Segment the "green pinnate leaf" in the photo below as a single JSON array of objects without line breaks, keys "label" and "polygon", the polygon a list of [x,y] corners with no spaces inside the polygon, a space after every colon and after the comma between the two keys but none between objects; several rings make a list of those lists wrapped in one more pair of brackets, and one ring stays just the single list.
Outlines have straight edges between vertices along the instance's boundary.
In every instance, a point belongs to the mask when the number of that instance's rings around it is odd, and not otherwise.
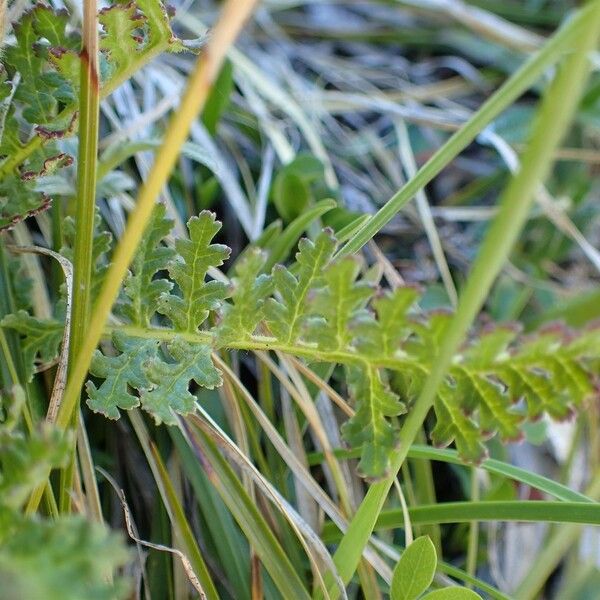
[{"label": "green pinnate leaf", "polygon": [[357,337],[355,344],[360,351],[368,355],[393,358],[402,353],[402,345],[412,331],[413,325],[408,319],[410,309],[416,302],[420,294],[419,288],[407,286],[398,288],[390,292],[384,292],[379,294],[372,300],[371,305],[375,312],[363,314],[356,328]]},{"label": "green pinnate leaf", "polygon": [[119,304],[119,311],[133,324],[148,327],[158,307],[159,300],[163,294],[167,294],[172,288],[173,284],[165,279],[154,277],[158,272],[165,270],[175,254],[174,250],[162,244],[163,239],[169,234],[174,223],[165,217],[166,210],[163,204],[158,204],[154,210],[151,220],[139,246],[124,284],[124,297]]},{"label": "green pinnate leaf", "polygon": [[15,330],[20,334],[22,341],[22,349],[28,381],[33,378],[38,360],[42,363],[48,363],[55,359],[58,354],[63,334],[64,324],[54,319],[39,319],[32,316],[22,309],[16,313],[6,316],[0,323],[2,327]]},{"label": "green pinnate leaf", "polygon": [[344,437],[348,443],[355,447],[361,447],[361,457],[358,467],[360,473],[372,479],[377,479],[386,475],[389,465],[389,459],[391,452],[397,444],[397,432],[387,418],[405,413],[406,409],[397,396],[382,379],[382,373],[369,363],[362,367],[353,366],[346,369],[348,386],[357,405],[357,409],[355,415],[345,423],[342,429]]},{"label": "green pinnate leaf", "polygon": [[[222,380],[211,359],[211,349],[261,350],[265,347],[345,367],[348,388],[357,412],[342,429],[350,445],[361,448],[360,472],[373,480],[385,475],[398,436],[396,417],[402,415],[421,390],[436,359],[452,315],[445,311],[425,313],[413,309],[420,293],[415,288],[402,287],[392,291],[376,291],[357,258],[333,258],[337,243],[328,229],[312,240],[301,240],[294,265],[275,267],[271,277],[264,275],[265,255],[259,250],[247,250],[234,269],[233,284],[229,289],[220,279],[206,281],[211,267],[219,267],[228,256],[228,249],[213,242],[221,225],[207,212],[189,222],[190,239],[176,241],[175,254],[162,243],[171,226],[159,207],[131,268],[118,309],[129,320],[123,339],[115,336],[115,355],[97,355],[92,372],[104,380],[98,389],[90,383],[90,406],[115,418],[121,409],[141,404],[158,422],[175,423],[176,416],[193,410],[195,399],[190,386],[216,387]],[[546,414],[563,419],[595,392],[593,377],[599,365],[600,333],[594,330],[578,335],[557,327],[522,338],[516,328],[503,326],[478,333],[458,352],[433,404],[436,420],[431,437],[436,446],[454,444],[465,459],[476,463],[486,455],[485,441],[496,433],[506,441],[520,438],[522,421]],[[166,315],[173,325],[152,331],[154,311]],[[170,279],[159,279],[166,265]]]},{"label": "green pinnate leaf", "polygon": [[231,302],[223,305],[222,317],[221,322],[216,332],[219,344],[224,345],[233,342],[248,339],[254,332],[258,324],[264,317],[265,298],[271,292],[272,284],[271,277],[262,273],[266,258],[266,254],[256,247],[245,254],[236,265],[233,281],[233,290],[231,294]]},{"label": "green pinnate leaf", "polygon": [[114,77],[124,72],[133,65],[141,49],[138,39],[140,29],[143,25],[143,18],[139,13],[135,3],[121,4],[116,3],[99,11],[98,20],[103,29],[103,34],[100,39],[100,49],[105,55],[110,66],[110,76]]},{"label": "green pinnate leaf", "polygon": [[96,351],[89,371],[95,376],[104,380],[98,388],[89,380],[86,386],[88,397],[87,404],[93,411],[101,413],[112,419],[118,419],[120,415],[119,409],[127,410],[138,406],[140,402],[138,396],[131,394],[132,390],[142,391],[148,389],[152,386],[143,367],[157,354],[158,342],[151,339],[143,339],[131,337],[119,331],[115,331],[112,338],[113,344],[119,354],[114,356],[108,356]]},{"label": "green pinnate leaf", "polygon": [[431,433],[431,439],[436,446],[441,447],[447,446],[454,442],[458,451],[464,459],[473,463],[478,463],[486,456],[487,452],[478,423],[462,408],[460,400],[456,395],[454,388],[445,381],[440,387],[434,402],[434,408],[436,416],[436,424]]},{"label": "green pinnate leaf", "polygon": [[152,385],[151,389],[142,393],[141,398],[142,407],[152,415],[157,423],[176,424],[176,414],[185,414],[194,411],[195,398],[189,391],[190,381],[194,381],[201,387],[212,389],[222,384],[220,371],[215,368],[211,356],[211,346],[199,344],[190,344],[180,338],[175,338],[168,346],[169,353],[174,362],[166,362],[155,357],[147,362],[144,367],[145,372]]},{"label": "green pinnate leaf", "polygon": [[210,243],[221,227],[221,223],[215,220],[215,216],[207,211],[203,211],[200,215],[189,220],[188,225],[190,240],[178,239],[176,243],[177,257],[169,264],[169,273],[183,295],[163,294],[159,304],[159,312],[167,316],[179,331],[196,332],[201,324],[208,318],[209,311],[217,309],[227,294],[227,287],[223,282],[214,280],[206,282],[205,278],[210,267],[220,267],[229,255],[229,249],[223,245]]},{"label": "green pinnate leaf", "polygon": [[370,284],[364,281],[356,281],[361,269],[360,261],[354,257],[349,257],[330,264],[326,269],[324,275],[325,286],[317,292],[311,306],[311,321],[309,325],[310,332],[307,336],[309,340],[317,342],[318,346],[326,350],[346,350],[354,335],[351,326],[358,317],[372,295],[373,290]]},{"label": "green pinnate leaf", "polygon": [[417,600],[429,587],[433,580],[437,566],[437,555],[433,544],[429,537],[423,536],[416,539],[406,548],[394,569],[390,591],[391,600]]},{"label": "green pinnate leaf", "polygon": [[326,229],[319,234],[314,242],[306,238],[302,239],[299,243],[299,251],[296,256],[297,262],[297,275],[280,265],[273,268],[273,282],[278,296],[268,300],[266,323],[273,334],[284,343],[290,343],[298,340],[306,324],[310,314],[309,306],[309,292],[325,286],[324,271],[330,260],[336,247],[336,243],[331,230]]}]

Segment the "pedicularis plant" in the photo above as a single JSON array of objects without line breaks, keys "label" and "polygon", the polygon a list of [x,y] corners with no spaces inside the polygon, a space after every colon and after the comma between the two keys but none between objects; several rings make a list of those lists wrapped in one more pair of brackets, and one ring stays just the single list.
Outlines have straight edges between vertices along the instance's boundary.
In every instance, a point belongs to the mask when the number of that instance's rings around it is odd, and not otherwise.
[{"label": "pedicularis plant", "polygon": [[[188,414],[197,412],[197,389],[216,389],[223,384],[223,371],[216,363],[232,352],[274,352],[299,359],[311,370],[328,364],[331,382],[349,400],[353,410],[341,429],[347,446],[360,452],[359,473],[381,489],[397,474],[399,441],[410,444],[416,427],[400,428],[410,422],[412,407],[432,407],[435,419],[430,436],[436,446],[454,445],[464,463],[478,464],[486,457],[486,440],[497,434],[503,442],[520,439],[524,422],[547,416],[565,420],[596,395],[600,352],[600,330],[592,328],[579,332],[555,325],[524,336],[516,326],[473,326],[466,338],[460,334],[473,320],[468,311],[482,301],[467,292],[456,316],[449,311],[423,312],[419,307],[421,292],[412,286],[384,289],[363,259],[348,250],[361,246],[389,217],[389,206],[400,207],[409,191],[396,197],[366,225],[361,221],[339,233],[349,245],[343,246],[330,228],[298,242],[295,259],[271,266],[271,246],[264,240],[246,248],[229,269],[229,279],[219,270],[228,264],[230,249],[214,241],[222,225],[207,210],[187,221],[187,237],[171,240],[173,225],[162,204],[155,205],[130,265],[90,366],[83,397],[90,410],[118,420],[122,411],[141,406],[157,423],[180,427]],[[99,524],[70,514],[70,502],[56,504],[48,472],[59,467],[73,479],[73,427],[58,428],[40,418],[46,407],[36,391],[46,370],[65,365],[71,302],[68,281],[56,295],[52,317],[42,319],[31,312],[32,291],[24,280],[20,255],[9,230],[50,207],[53,187],[73,161],[64,142],[85,124],[78,123],[82,62],[89,59],[67,13],[39,4],[21,17],[4,51],[0,82],[0,215],[3,300],[1,327],[3,423],[0,429],[0,582],[8,582],[25,597],[104,598],[120,596],[123,583],[107,576],[129,558],[120,541]],[[182,42],[172,33],[168,11],[158,0],[114,4],[99,12],[99,96],[107,96],[160,52],[194,52],[194,45]],[[104,285],[114,248],[99,212],[88,245],[92,269],[89,284],[92,301]],[[516,75],[504,97],[474,117],[481,126],[535,78],[556,50],[552,45]],[[344,542],[334,560],[343,583],[351,578],[365,543],[345,555]],[[64,259],[78,263],[72,247],[79,223],[68,220],[62,225],[62,239],[54,245]],[[524,193],[541,178],[549,159],[542,154],[541,165],[524,161],[519,190]],[[448,160],[478,131],[471,122],[446,147]],[[360,538],[369,535],[380,509],[369,509],[367,495]],[[502,264],[502,249],[491,248],[491,278]],[[44,510],[36,516],[35,490],[44,490]],[[420,186],[433,176],[439,163],[418,174]],[[585,20],[570,26],[584,37]],[[327,583],[331,597],[339,593],[333,578]],[[207,574],[199,575],[205,588],[212,589]],[[597,22],[597,2],[588,11]],[[482,281],[479,293],[485,297],[487,283]],[[583,69],[571,65],[571,77]],[[62,387],[53,396],[60,402]]]}]

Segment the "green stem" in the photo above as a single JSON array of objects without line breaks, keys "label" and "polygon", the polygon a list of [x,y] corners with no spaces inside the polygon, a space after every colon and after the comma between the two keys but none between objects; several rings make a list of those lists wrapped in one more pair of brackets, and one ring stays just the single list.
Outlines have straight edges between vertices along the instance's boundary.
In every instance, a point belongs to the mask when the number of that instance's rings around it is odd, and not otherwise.
[{"label": "green stem", "polygon": [[[427,415],[452,359],[472,322],[483,304],[491,286],[507,258],[526,220],[536,188],[546,176],[552,162],[553,153],[565,132],[576,108],[589,71],[588,54],[595,49],[600,27],[600,0],[595,0],[586,7],[524,67],[507,84],[511,95],[549,60],[549,47],[553,56],[571,38],[574,29],[578,34],[573,41],[573,50],[556,76],[541,103],[529,145],[523,156],[521,169],[509,183],[501,199],[499,211],[484,240],[460,299],[456,313],[447,330],[433,368],[415,404],[404,423],[400,435],[400,448],[391,455],[391,472],[388,478],[371,486],[334,555],[334,561],[344,582],[348,583],[353,575],[380,513],[392,483]],[[357,250],[396,213],[398,208],[418,189],[428,181],[427,177],[443,165],[438,152],[428,164],[433,164],[423,176],[425,168],[403,190],[366,225],[368,229],[375,219],[375,228],[359,232],[342,251],[348,253]],[[486,113],[493,113],[504,102],[488,100]],[[458,151],[463,147],[461,139],[457,142],[455,135],[454,150]],[[330,585],[331,596],[337,597],[336,585]],[[465,128],[472,131],[474,117]]]},{"label": "green stem", "polygon": [[[73,275],[73,304],[71,320],[70,350],[69,364],[74,364],[87,330],[91,309],[91,279],[93,263],[93,243],[96,193],[99,118],[99,74],[97,62],[98,50],[97,15],[96,0],[85,0],[83,8],[83,29],[80,71],[80,101],[79,110],[80,120],[77,174],[76,209]],[[61,512],[69,512],[71,505],[71,490],[75,467],[75,444],[73,450],[73,458],[69,464],[61,473],[59,503]],[[74,426],[77,427],[77,411],[73,415]]]},{"label": "green stem", "polygon": [[77,176],[75,236],[74,246],[73,297],[71,329],[70,362],[74,362],[86,333],[91,307],[91,276],[93,264],[93,244],[95,209],[99,118],[99,92],[97,60],[98,52],[98,43],[95,0],[84,0],[83,41],[81,53],[80,86],[80,120]]},{"label": "green stem", "polygon": [[[466,566],[466,572],[471,576],[475,576],[476,572],[478,548],[479,528],[479,521],[474,521],[470,523],[469,532],[467,553]],[[480,495],[478,476],[478,469],[474,467],[471,470],[471,502],[478,502]]]}]

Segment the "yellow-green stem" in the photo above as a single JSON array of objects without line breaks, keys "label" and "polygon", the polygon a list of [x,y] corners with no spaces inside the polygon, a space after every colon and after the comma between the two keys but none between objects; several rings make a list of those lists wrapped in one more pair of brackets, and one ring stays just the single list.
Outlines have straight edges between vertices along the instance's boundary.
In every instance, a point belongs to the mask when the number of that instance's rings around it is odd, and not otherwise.
[{"label": "yellow-green stem", "polygon": [[[79,139],[77,173],[76,210],[73,273],[73,298],[69,358],[69,365],[74,363],[87,330],[91,307],[91,279],[93,263],[93,243],[96,189],[99,118],[99,87],[97,13],[96,0],[84,0],[83,9],[83,29],[80,68]],[[71,504],[71,490],[73,478],[75,445],[73,445],[73,458],[65,469],[61,472],[59,506],[61,512],[69,512]],[[73,418],[76,427],[77,413],[74,413]]]}]

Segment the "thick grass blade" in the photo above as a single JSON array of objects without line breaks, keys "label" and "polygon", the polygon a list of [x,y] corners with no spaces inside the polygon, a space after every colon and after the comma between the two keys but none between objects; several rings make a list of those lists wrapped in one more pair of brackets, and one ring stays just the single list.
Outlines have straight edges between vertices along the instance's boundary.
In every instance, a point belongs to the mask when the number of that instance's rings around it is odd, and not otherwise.
[{"label": "thick grass blade", "polygon": [[[566,486],[543,476],[496,459],[485,459],[478,467],[486,471],[525,484],[550,495],[559,500],[574,502],[595,502],[591,498],[579,492],[572,490]],[[409,450],[407,456],[412,459],[430,460],[465,466],[457,451],[449,449],[439,449],[424,445],[414,444]],[[361,450],[335,450],[334,454],[340,458],[358,458]],[[323,459],[322,453],[309,455],[309,465],[319,464]]]},{"label": "thick grass blade", "polygon": [[[410,507],[409,512],[412,525],[421,524],[464,523],[484,521],[547,522],[566,523],[583,523],[593,525],[600,525],[600,503],[529,501],[478,501],[476,502],[456,502]],[[382,530],[400,528],[404,527],[404,518],[401,508],[381,512],[376,522],[375,529]],[[334,541],[340,534],[333,523],[329,522],[324,525],[323,539],[328,542]]]}]

